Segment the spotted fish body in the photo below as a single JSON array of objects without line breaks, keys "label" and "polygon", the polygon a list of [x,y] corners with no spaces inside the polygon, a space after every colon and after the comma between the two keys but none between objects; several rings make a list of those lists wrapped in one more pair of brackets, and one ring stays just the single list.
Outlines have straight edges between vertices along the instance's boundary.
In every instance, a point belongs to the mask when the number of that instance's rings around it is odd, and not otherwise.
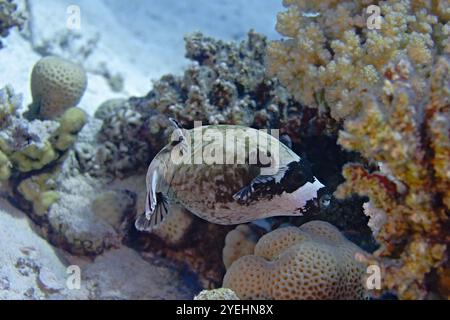
[{"label": "spotted fish body", "polygon": [[[223,125],[216,125],[180,131],[179,139],[165,147],[150,164],[147,175],[147,196],[146,213],[137,220],[136,227],[141,230],[150,230],[158,225],[170,211],[170,204],[178,203],[199,217],[213,223],[229,225],[243,223],[274,216],[302,215],[307,202],[317,197],[317,191],[324,186],[312,175],[308,164],[289,148],[274,137],[266,133],[247,127]],[[208,132],[223,133],[223,138],[232,130],[234,137],[247,137],[229,144],[226,139],[203,139],[201,145],[196,143],[194,130],[201,130],[202,137],[209,137]],[[223,151],[218,164],[211,161],[197,165],[194,159],[201,159],[208,155],[216,156],[217,150]],[[265,162],[258,158],[261,154],[266,156]],[[184,137],[194,137],[194,143]],[[268,166],[275,169],[267,173]],[[180,158],[173,162],[174,156]],[[259,159],[256,163],[250,160]]]}]

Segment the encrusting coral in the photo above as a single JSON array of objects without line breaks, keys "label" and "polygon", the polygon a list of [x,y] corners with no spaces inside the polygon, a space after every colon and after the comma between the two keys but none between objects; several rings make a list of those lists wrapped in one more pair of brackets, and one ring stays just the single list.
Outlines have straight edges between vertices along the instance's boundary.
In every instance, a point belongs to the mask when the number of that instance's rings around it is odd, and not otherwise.
[{"label": "encrusting coral", "polygon": [[[448,228],[450,182],[449,91],[450,82],[449,69],[449,36],[450,5],[448,1],[422,1],[418,0],[386,1],[302,1],[284,0],[287,10],[278,16],[277,30],[289,39],[271,42],[268,51],[268,74],[277,76],[297,100],[309,107],[317,108],[344,125],[337,142],[348,150],[359,152],[372,164],[379,167],[378,173],[364,164],[348,164],[342,172],[347,181],[334,193],[341,198],[357,193],[370,198],[370,203],[365,206],[366,214],[370,216],[380,247],[374,255],[384,268],[383,288],[394,292],[402,299],[426,298],[427,293],[440,293],[443,297],[448,297],[448,245],[449,241]],[[368,4],[380,7],[379,27],[369,28],[370,20],[365,14]]]},{"label": "encrusting coral", "polygon": [[30,105],[27,117],[31,119],[37,118],[42,119],[54,119],[62,114],[68,109],[72,107],[76,107],[85,92],[87,85],[87,76],[85,71],[82,66],[65,59],[54,56],[49,56],[43,58],[36,63],[32,71],[31,78],[31,90],[33,99],[33,103]]},{"label": "encrusting coral", "polygon": [[[23,25],[25,21],[25,18],[21,12],[17,11],[17,4],[12,0],[0,0],[0,37],[7,37],[11,28],[18,27],[16,28],[22,29]],[[0,49],[4,46],[0,40],[0,42]]]},{"label": "encrusting coral", "polygon": [[364,276],[366,267],[358,259],[358,255],[364,255],[363,251],[344,237],[337,228],[328,223],[319,221],[315,221],[304,224],[300,228],[292,227],[286,227],[275,230],[263,236],[258,242],[254,251],[254,255],[247,255],[235,261],[227,271],[223,283],[223,287],[232,289],[240,299],[361,299],[365,297]]}]

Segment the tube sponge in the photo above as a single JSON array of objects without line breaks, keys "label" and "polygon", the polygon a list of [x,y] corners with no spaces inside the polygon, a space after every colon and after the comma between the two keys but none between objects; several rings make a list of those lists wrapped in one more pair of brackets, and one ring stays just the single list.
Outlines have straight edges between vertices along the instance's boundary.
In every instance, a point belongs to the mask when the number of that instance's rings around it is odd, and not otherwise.
[{"label": "tube sponge", "polygon": [[223,287],[232,289],[242,299],[363,299],[365,293],[363,282],[365,270],[363,263],[356,260],[356,254],[364,254],[360,248],[347,240],[335,227],[328,223],[314,220],[299,227],[289,227],[278,229],[263,236],[258,242],[255,248],[255,254],[242,257],[231,265],[224,278]]},{"label": "tube sponge", "polygon": [[43,58],[37,62],[33,69],[31,76],[31,87],[33,102],[28,115],[31,118],[52,119],[61,115],[66,110],[77,105],[81,99],[87,87],[87,78],[85,70],[79,65],[65,59],[53,56]]}]

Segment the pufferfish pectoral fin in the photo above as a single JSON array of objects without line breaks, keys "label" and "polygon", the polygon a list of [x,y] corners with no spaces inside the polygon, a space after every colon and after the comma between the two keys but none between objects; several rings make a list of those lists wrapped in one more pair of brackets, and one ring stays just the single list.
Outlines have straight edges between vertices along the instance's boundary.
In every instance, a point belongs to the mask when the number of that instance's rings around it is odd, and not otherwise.
[{"label": "pufferfish pectoral fin", "polygon": [[159,175],[158,171],[153,166],[153,161],[149,168],[146,181],[147,185],[147,194],[145,208],[145,212],[138,216],[135,222],[135,226],[137,230],[142,231],[150,231],[158,227],[169,213],[169,203],[167,198],[162,192],[158,192],[159,186]]},{"label": "pufferfish pectoral fin", "polygon": [[[141,231],[145,231],[149,232],[158,227],[166,218],[170,211],[170,205],[168,200],[165,195],[160,192],[156,194],[156,203],[154,206],[151,204],[145,207],[148,208],[153,208],[152,212],[147,210],[138,216],[135,222],[135,226],[137,230]],[[150,202],[150,193],[147,196],[147,201]]]}]

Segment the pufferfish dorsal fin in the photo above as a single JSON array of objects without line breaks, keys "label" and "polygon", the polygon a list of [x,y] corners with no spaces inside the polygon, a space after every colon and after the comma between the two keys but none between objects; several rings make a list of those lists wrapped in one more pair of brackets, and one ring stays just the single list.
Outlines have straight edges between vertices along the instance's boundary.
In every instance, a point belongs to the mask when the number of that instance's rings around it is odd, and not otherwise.
[{"label": "pufferfish dorsal fin", "polygon": [[286,166],[280,167],[277,173],[273,175],[260,175],[254,178],[249,185],[246,186],[232,196],[236,201],[243,204],[248,204],[261,198],[271,198],[276,195],[280,195],[284,192],[291,193],[293,192],[308,182],[313,183],[315,179],[313,175],[310,167],[306,160],[302,159],[301,160],[289,162]]}]

